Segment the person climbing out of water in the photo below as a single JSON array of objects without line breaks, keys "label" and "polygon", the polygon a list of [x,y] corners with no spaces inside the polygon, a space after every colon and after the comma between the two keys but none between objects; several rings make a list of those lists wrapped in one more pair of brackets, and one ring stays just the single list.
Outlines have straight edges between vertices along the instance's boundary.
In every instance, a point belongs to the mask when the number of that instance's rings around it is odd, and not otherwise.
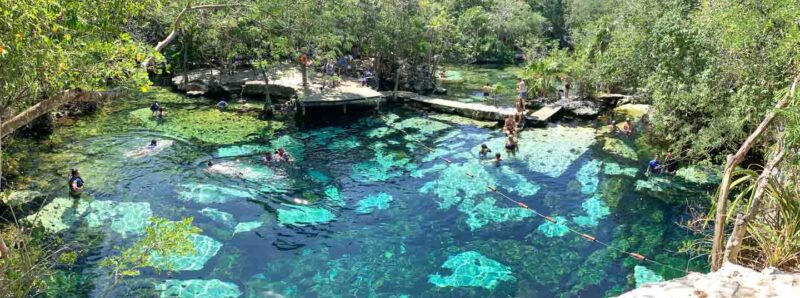
[{"label": "person climbing out of water", "polygon": [[223,99],[219,101],[217,105],[216,105],[221,112],[224,112],[228,104],[225,100],[226,99]]},{"label": "person climbing out of water", "polygon": [[632,126],[629,118],[627,118],[623,124],[623,126],[621,130],[622,133],[626,135],[630,135],[633,131],[633,127]]},{"label": "person climbing out of water", "polygon": [[518,148],[518,144],[514,136],[510,135],[507,139],[505,146],[506,152],[510,155],[514,155],[516,152]]},{"label": "person climbing out of water", "polygon": [[491,153],[491,151],[486,144],[481,144],[481,148],[479,152],[479,155],[481,159],[485,159],[487,156],[490,151]]},{"label": "person climbing out of water", "polygon": [[76,169],[71,169],[71,173],[69,177],[69,182],[68,182],[70,189],[70,195],[75,196],[79,195],[83,192],[84,181],[81,177],[79,171]]},{"label": "person climbing out of water", "polygon": [[516,134],[517,125],[512,116],[508,115],[505,120],[504,127],[504,131],[507,135],[511,136]]},{"label": "person climbing out of water", "polygon": [[653,174],[658,174],[661,172],[662,168],[659,160],[657,154],[653,159],[649,161],[647,171],[646,170],[646,175]]},{"label": "person climbing out of water", "polygon": [[527,87],[525,82],[521,77],[517,85],[517,89],[518,95],[520,98],[526,99],[527,97]]},{"label": "person climbing out of water", "polygon": [[155,115],[157,111],[158,111],[160,107],[158,103],[158,102],[155,101],[151,104],[150,109],[153,115]]},{"label": "person climbing out of water", "polygon": [[496,152],[494,161],[497,166],[499,166],[502,160],[501,155],[500,153],[497,153]]}]

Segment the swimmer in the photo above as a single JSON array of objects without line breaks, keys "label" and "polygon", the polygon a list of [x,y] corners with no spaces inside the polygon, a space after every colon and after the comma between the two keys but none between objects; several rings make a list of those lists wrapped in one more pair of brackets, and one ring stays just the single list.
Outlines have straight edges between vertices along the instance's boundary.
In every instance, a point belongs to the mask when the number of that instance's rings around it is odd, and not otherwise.
[{"label": "swimmer", "polygon": [[155,154],[170,146],[174,143],[172,140],[166,140],[159,142],[154,139],[149,142],[149,144],[144,147],[127,153],[125,157],[140,157]]},{"label": "swimmer", "polygon": [[272,156],[272,160],[279,163],[285,161],[284,157],[281,155],[279,151],[275,151],[274,155]]},{"label": "swimmer", "polygon": [[479,155],[481,159],[485,159],[487,156],[490,151],[491,153],[491,151],[486,144],[482,144],[481,147],[479,154]]},{"label": "swimmer", "polygon": [[516,150],[517,150],[518,146],[517,142],[513,135],[509,136],[505,144],[505,148],[508,154],[509,152],[510,156],[511,154],[515,154]]},{"label": "swimmer", "polygon": [[501,155],[500,153],[497,153],[496,152],[494,161],[497,166],[499,166],[502,160]]},{"label": "swimmer", "polygon": [[272,154],[271,156],[270,152],[266,152],[262,158],[261,157],[261,162],[264,164],[268,164],[272,162],[273,161]]},{"label": "swimmer", "polygon": [[76,169],[72,169],[69,177],[68,184],[70,188],[70,194],[74,196],[79,195],[83,192],[84,181],[81,177],[79,171]]},{"label": "swimmer", "polygon": [[234,164],[229,162],[222,163],[218,164],[213,164],[210,160],[207,164],[207,169],[204,170],[209,173],[216,173],[225,175],[230,176],[236,178],[244,178],[244,173],[236,168]]},{"label": "swimmer", "polygon": [[293,162],[294,160],[288,152],[283,148],[279,148],[277,152],[276,150],[276,155],[280,156],[280,158],[284,161],[286,161]]}]

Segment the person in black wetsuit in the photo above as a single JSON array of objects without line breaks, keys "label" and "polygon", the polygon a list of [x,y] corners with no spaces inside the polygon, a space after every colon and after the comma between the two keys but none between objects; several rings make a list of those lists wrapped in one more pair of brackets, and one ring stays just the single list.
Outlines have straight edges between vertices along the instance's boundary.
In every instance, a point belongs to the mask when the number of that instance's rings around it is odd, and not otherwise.
[{"label": "person in black wetsuit", "polygon": [[152,115],[155,115],[157,111],[158,111],[160,107],[159,103],[154,101],[151,105],[150,108]]},{"label": "person in black wetsuit", "polygon": [[68,184],[70,188],[70,195],[74,196],[78,196],[82,193],[84,184],[84,180],[82,179],[78,170],[76,169],[72,169],[70,175]]}]

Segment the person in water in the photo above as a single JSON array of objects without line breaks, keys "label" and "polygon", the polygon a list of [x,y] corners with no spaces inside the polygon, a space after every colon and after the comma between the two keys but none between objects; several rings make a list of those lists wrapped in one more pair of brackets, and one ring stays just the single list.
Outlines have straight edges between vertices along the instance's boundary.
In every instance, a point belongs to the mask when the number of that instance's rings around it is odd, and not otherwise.
[{"label": "person in water", "polygon": [[497,166],[499,166],[502,161],[501,154],[496,152],[494,161]]},{"label": "person in water", "polygon": [[164,111],[163,107],[159,107],[158,109],[158,113],[157,117],[159,120],[163,120],[164,118]]},{"label": "person in water", "polygon": [[646,173],[647,174],[658,174],[661,172],[662,168],[659,160],[657,154],[653,159],[649,161],[648,166]]},{"label": "person in water", "polygon": [[221,112],[225,110],[228,105],[228,103],[223,99],[216,105]]},{"label": "person in water", "polygon": [[151,104],[150,109],[153,115],[155,115],[157,111],[158,111],[160,107],[158,103],[158,102],[155,101]]},{"label": "person in water", "polygon": [[515,154],[518,148],[518,144],[514,136],[510,134],[510,137],[509,135],[505,144],[505,148],[508,154],[511,155]]},{"label": "person in water", "polygon": [[518,95],[519,97],[524,99],[527,98],[527,87],[525,81],[521,78],[520,78],[517,85],[517,89]]},{"label": "person in water", "polygon": [[262,158],[261,157],[261,162],[264,164],[268,164],[272,162],[273,161],[272,154],[271,156],[270,152],[266,152]]},{"label": "person in water", "polygon": [[81,177],[79,171],[76,169],[72,169],[71,172],[68,183],[70,188],[70,194],[73,195],[78,195],[83,191],[84,181]]},{"label": "person in water", "polygon": [[278,151],[276,151],[275,155],[278,157],[279,161],[287,161],[292,162],[294,161],[290,154],[283,148],[279,148]]},{"label": "person in water", "polygon": [[157,147],[157,140],[153,139],[153,141],[152,139],[147,147],[149,149],[153,149]]},{"label": "person in water", "polygon": [[485,159],[487,156],[490,151],[491,153],[491,151],[486,144],[482,144],[481,147],[480,152],[479,150],[479,155],[481,159]]},{"label": "person in water", "polygon": [[483,96],[486,97],[490,96],[490,93],[492,88],[489,84],[485,84],[482,88]]},{"label": "person in water", "polygon": [[511,115],[508,115],[505,120],[504,127],[504,131],[507,135],[512,136],[510,135],[515,135],[517,127],[516,123]]}]

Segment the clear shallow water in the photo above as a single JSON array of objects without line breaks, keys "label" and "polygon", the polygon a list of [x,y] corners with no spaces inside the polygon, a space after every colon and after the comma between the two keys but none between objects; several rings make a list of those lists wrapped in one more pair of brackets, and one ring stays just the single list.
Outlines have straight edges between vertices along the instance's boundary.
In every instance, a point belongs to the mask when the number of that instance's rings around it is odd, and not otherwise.
[{"label": "clear shallow water", "polygon": [[[562,226],[552,225],[488,191],[490,185],[540,211],[616,247],[638,252],[675,267],[685,268],[689,256],[674,253],[689,236],[672,223],[681,220],[682,209],[635,190],[644,180],[633,139],[603,140],[591,123],[574,123],[526,130],[521,136],[521,149],[515,157],[506,157],[501,132],[464,118],[394,109],[341,126],[299,130],[290,123],[262,125],[252,130],[222,128],[218,122],[237,123],[250,116],[232,114],[187,128],[183,121],[153,123],[138,110],[147,107],[148,99],[124,103],[57,132],[63,143],[48,150],[33,148],[31,175],[37,179],[33,187],[59,198],[34,220],[75,240],[91,239],[87,256],[72,270],[92,279],[74,291],[75,295],[98,295],[107,283],[106,272],[95,265],[117,245],[128,245],[138,237],[148,214],[175,219],[192,216],[203,232],[196,240],[197,257],[162,260],[183,269],[169,276],[148,271],[140,278],[131,278],[115,292],[149,295],[265,297],[273,294],[292,297],[343,296],[366,297],[512,296],[533,297],[569,296],[600,297],[631,288],[649,271],[668,279],[682,273],[636,261],[567,233]],[[80,168],[88,187],[81,201],[66,200],[65,173],[69,167]],[[284,146],[298,161],[292,164],[260,165],[258,152]],[[177,119],[185,115],[211,115],[205,105],[174,97],[169,109]],[[154,138],[174,142],[158,152],[138,157],[126,157]],[[479,160],[476,149],[483,142],[507,159],[499,166]],[[206,161],[221,165],[217,172],[206,172]],[[248,139],[242,142],[230,142],[231,134]],[[309,205],[296,205],[294,198],[309,200]],[[691,267],[699,271],[705,264],[698,260]],[[422,144],[436,149],[431,153]],[[448,166],[441,158],[453,161]]]}]

